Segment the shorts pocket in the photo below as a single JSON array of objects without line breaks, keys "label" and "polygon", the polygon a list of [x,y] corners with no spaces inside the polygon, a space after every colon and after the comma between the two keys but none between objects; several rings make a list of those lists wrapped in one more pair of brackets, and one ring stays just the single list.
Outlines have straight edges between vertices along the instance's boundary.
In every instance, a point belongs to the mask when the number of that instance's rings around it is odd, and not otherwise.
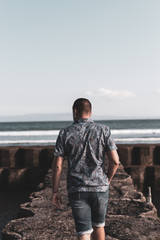
[{"label": "shorts pocket", "polygon": [[71,193],[68,195],[69,199],[69,202],[74,201],[79,201],[80,199],[80,192],[74,192],[76,193]]},{"label": "shorts pocket", "polygon": [[98,192],[97,195],[97,200],[100,206],[104,206],[107,205],[108,201],[108,191],[104,192]]}]

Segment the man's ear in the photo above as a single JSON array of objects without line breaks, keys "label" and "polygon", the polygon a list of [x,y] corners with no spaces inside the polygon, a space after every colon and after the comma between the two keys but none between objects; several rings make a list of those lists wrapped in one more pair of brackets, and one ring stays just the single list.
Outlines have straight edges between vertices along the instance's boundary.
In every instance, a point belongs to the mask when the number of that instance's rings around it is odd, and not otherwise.
[{"label": "man's ear", "polygon": [[76,116],[77,116],[77,110],[75,109],[73,109],[73,115]]}]

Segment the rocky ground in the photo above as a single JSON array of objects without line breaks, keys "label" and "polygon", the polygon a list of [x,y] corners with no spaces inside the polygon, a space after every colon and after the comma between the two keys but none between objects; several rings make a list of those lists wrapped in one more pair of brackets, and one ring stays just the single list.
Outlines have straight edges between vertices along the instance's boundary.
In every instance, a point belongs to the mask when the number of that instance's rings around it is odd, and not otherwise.
[{"label": "rocky ground", "polygon": [[[7,240],[76,240],[74,224],[67,196],[66,187],[66,166],[65,164],[61,180],[60,189],[63,198],[62,211],[55,209],[51,202],[51,169],[47,174],[44,183],[40,185],[37,191],[31,194],[29,201],[21,206],[18,219],[11,221],[2,232],[2,239]],[[105,229],[106,233],[106,240],[160,240],[160,218],[157,217],[157,212],[154,206],[150,203],[146,203],[146,200],[142,193],[135,190],[131,177],[126,174],[122,166],[120,166],[111,184],[108,211],[106,218],[106,225]]]}]

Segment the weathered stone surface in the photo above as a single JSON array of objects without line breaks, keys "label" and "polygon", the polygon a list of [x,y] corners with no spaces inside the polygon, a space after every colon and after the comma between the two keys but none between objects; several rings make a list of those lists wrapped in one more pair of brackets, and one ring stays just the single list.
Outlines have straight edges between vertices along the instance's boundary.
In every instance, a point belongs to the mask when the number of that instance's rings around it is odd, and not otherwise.
[{"label": "weathered stone surface", "polygon": [[[66,164],[65,164],[60,186],[60,190],[63,198],[62,211],[60,211],[53,207],[51,201],[51,169],[49,172],[44,183],[39,186],[39,191],[32,193],[28,202],[22,205],[19,215],[20,218],[16,220],[12,220],[5,228],[2,233],[2,239],[5,240],[58,240],[76,240],[74,224],[70,207],[68,203],[66,188]],[[108,209],[108,213],[106,219],[106,240],[160,240],[160,220],[157,216],[157,212],[153,204],[147,204],[145,198],[142,193],[135,191],[132,180],[124,171],[122,166],[120,166],[118,171],[111,184],[110,189],[110,196]]]},{"label": "weathered stone surface", "polygon": [[109,216],[106,220],[106,228],[105,226],[106,233],[113,237],[115,237],[120,240],[130,240],[134,239],[139,240],[159,240],[160,238],[160,220],[155,218],[137,219],[136,217],[124,216],[119,216],[115,215],[117,216]]},{"label": "weathered stone surface", "polygon": [[44,176],[47,172],[52,163],[53,159],[53,147],[49,146],[23,146],[25,147],[19,146],[11,146],[7,147],[0,147],[0,190],[7,190],[11,191],[13,190],[28,189],[35,188],[43,178]]}]

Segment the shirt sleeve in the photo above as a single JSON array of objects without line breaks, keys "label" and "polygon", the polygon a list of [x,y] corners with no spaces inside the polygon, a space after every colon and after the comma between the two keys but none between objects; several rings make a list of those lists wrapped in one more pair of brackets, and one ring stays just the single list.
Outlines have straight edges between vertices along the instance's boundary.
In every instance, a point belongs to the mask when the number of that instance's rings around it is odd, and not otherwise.
[{"label": "shirt sleeve", "polygon": [[113,138],[112,139],[110,128],[109,130],[109,134],[107,138],[106,139],[106,144],[105,148],[106,152],[114,150],[117,150],[117,147]]},{"label": "shirt sleeve", "polygon": [[54,151],[54,156],[60,157],[58,156],[64,157],[65,155],[65,146],[64,142],[65,144],[64,137],[64,130],[61,130],[59,133],[56,143],[56,145]]}]

